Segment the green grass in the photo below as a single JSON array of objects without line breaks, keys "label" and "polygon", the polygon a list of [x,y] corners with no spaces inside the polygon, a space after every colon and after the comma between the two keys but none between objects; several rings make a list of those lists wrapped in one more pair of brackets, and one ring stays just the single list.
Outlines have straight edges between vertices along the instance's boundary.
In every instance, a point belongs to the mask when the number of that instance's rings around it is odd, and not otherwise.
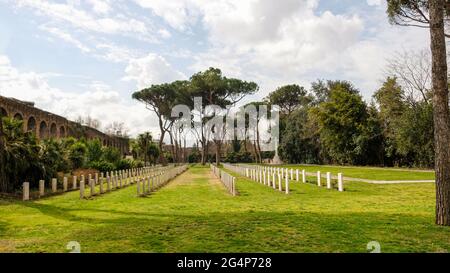
[{"label": "green grass", "polygon": [[282,165],[278,167],[289,168],[304,170],[308,172],[315,172],[320,171],[324,173],[329,172],[333,173],[334,176],[341,172],[347,177],[367,179],[374,180],[384,180],[388,181],[397,180],[434,180],[435,176],[434,172],[430,172],[418,170],[410,169],[379,168],[373,167],[349,167],[321,165],[314,166],[310,165]]},{"label": "green grass", "polygon": [[220,183],[210,179],[210,168],[194,167],[167,186],[147,197],[137,198],[134,186],[88,200],[79,200],[79,192],[74,192],[34,202],[0,201],[0,252],[66,252],[66,244],[70,241],[79,241],[83,252],[366,252],[366,244],[371,241],[379,241],[383,252],[446,252],[450,250],[450,228],[434,226],[434,184],[374,185],[350,182],[346,184],[346,192],[341,193],[308,184],[291,183],[291,195],[286,195],[254,182],[238,177],[237,188],[241,195],[235,198],[229,195]]}]

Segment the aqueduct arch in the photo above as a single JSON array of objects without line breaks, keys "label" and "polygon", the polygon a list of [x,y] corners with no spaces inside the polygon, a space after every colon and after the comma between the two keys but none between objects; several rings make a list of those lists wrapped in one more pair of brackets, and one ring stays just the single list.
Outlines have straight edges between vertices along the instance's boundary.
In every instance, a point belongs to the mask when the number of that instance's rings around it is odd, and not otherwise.
[{"label": "aqueduct arch", "polygon": [[50,127],[50,137],[52,138],[56,138],[58,136],[57,133],[57,128],[56,123],[52,123]]},{"label": "aqueduct arch", "polygon": [[17,120],[23,120],[23,115],[20,113],[16,113],[13,118]]},{"label": "aqueduct arch", "polygon": [[44,139],[42,138],[47,138],[48,136],[48,127],[46,122],[44,121],[43,120],[40,124],[39,131],[39,138]]},{"label": "aqueduct arch", "polygon": [[27,125],[27,130],[28,132],[32,132],[36,133],[36,119],[32,116],[28,118]]},{"label": "aqueduct arch", "polygon": [[64,126],[61,126],[59,130],[59,137],[63,138],[66,137],[66,131]]},{"label": "aqueduct arch", "polygon": [[99,139],[104,146],[114,147],[119,148],[123,155],[129,154],[129,142],[128,138],[113,136],[108,135],[96,129],[85,126],[69,120],[61,116],[36,108],[34,102],[28,102],[6,97],[0,96],[0,109],[2,116],[18,119],[23,121],[23,129],[29,132],[35,133],[36,137],[40,139],[50,138],[48,137],[56,138],[73,137],[78,139],[83,138],[92,140],[93,139]]},{"label": "aqueduct arch", "polygon": [[3,117],[7,117],[8,115],[8,113],[5,108],[1,107],[0,112],[1,110],[1,114]]}]

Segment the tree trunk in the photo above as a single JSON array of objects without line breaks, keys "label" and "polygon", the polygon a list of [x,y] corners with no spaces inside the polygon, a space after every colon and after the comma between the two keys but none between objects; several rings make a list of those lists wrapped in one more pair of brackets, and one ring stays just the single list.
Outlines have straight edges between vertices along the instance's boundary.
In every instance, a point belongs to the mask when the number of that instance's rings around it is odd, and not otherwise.
[{"label": "tree trunk", "polygon": [[202,165],[206,165],[207,146],[206,141],[203,137],[202,141],[200,141],[201,147],[202,145],[201,159],[201,163]]},{"label": "tree trunk", "polygon": [[210,162],[209,153],[209,141],[206,141],[205,148],[206,146],[205,151],[205,161],[203,165],[205,165],[207,161],[208,163]]},{"label": "tree trunk", "polygon": [[170,141],[171,145],[171,150],[173,161],[173,163],[175,163],[177,159],[176,158],[175,149],[174,136],[173,138],[172,132],[169,132]]},{"label": "tree trunk", "polygon": [[221,158],[221,143],[220,141],[216,141],[216,165],[219,166]]},{"label": "tree trunk", "polygon": [[160,159],[160,164],[165,165],[167,165],[166,159],[165,159],[163,151],[163,140],[165,135],[165,131],[163,129],[161,132],[161,137],[159,141],[160,156],[159,161]]},{"label": "tree trunk", "polygon": [[183,157],[183,162],[186,163],[188,162],[187,157],[186,141],[186,139],[184,136],[184,142]]},{"label": "tree trunk", "polygon": [[145,167],[147,165],[148,153],[148,148],[147,139],[145,139],[145,146],[144,150],[145,148],[144,155],[144,163]]},{"label": "tree trunk", "polygon": [[433,92],[434,114],[435,167],[436,177],[436,224],[450,226],[450,143],[450,120],[448,86],[447,74],[446,47],[444,28],[444,0],[429,0],[430,26],[432,61],[432,76]]},{"label": "tree trunk", "polygon": [[259,163],[259,159],[258,155],[257,150],[256,140],[253,140],[253,149],[255,161],[255,163]]},{"label": "tree trunk", "polygon": [[4,143],[3,124],[3,116],[0,110],[0,192],[8,192],[8,181],[6,176],[5,163],[5,153],[4,149],[5,149]]},{"label": "tree trunk", "polygon": [[256,142],[257,140],[257,152],[259,160],[259,163],[262,163],[262,158],[261,151],[260,140],[259,123],[259,122],[258,120],[256,131],[257,137]]}]

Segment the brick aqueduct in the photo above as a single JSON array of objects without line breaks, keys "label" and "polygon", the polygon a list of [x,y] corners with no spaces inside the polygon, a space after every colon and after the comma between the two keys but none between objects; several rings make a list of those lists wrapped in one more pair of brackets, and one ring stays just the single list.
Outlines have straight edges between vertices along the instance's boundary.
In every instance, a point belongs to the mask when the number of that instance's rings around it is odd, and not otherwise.
[{"label": "brick aqueduct", "polygon": [[24,122],[24,130],[34,132],[39,139],[55,138],[74,137],[78,139],[83,137],[90,140],[98,138],[102,143],[105,146],[118,148],[124,156],[129,154],[129,139],[127,138],[112,136],[108,135],[90,127],[84,126],[76,122],[70,121],[65,118],[49,112],[36,108],[33,102],[28,102],[22,101],[12,98],[7,98],[0,95],[0,108],[2,115],[21,120]]}]

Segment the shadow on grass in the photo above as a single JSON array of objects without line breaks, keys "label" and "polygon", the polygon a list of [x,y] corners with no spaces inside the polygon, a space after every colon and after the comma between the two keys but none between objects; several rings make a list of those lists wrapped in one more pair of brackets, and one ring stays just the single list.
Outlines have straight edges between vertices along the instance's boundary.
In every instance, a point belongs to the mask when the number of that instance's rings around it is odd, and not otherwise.
[{"label": "shadow on grass", "polygon": [[[167,212],[145,212],[141,213],[95,208],[79,208],[70,209],[35,203],[25,203],[28,207],[39,210],[42,214],[62,220],[74,222],[75,228],[67,229],[67,236],[82,241],[94,252],[132,252],[136,251],[167,252],[364,252],[366,244],[370,241],[380,241],[388,251],[436,251],[437,246],[443,249],[450,249],[450,229],[440,229],[433,225],[432,218],[410,214],[388,213],[338,213],[287,212],[248,211],[231,213],[185,214],[181,211]],[[95,243],[106,241],[112,246],[119,244],[114,248],[99,248]],[[104,219],[96,219],[96,213],[108,213],[114,216]],[[72,212],[85,212],[92,213],[90,217],[73,216]],[[120,242],[126,238],[129,247],[120,247]],[[6,228],[5,224],[0,222],[0,228]]]}]

